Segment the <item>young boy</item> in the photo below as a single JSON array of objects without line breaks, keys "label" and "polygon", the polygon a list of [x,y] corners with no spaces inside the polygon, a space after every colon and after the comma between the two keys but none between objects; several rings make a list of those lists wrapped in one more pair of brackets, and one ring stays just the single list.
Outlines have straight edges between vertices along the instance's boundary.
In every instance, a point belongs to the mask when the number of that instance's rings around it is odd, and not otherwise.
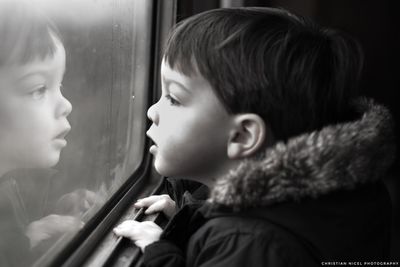
[{"label": "young boy", "polygon": [[[59,160],[61,151],[66,145],[65,137],[71,128],[67,118],[71,111],[71,103],[61,94],[61,84],[65,70],[65,50],[55,27],[33,7],[24,1],[6,0],[0,0],[0,193],[0,229],[2,240],[0,244],[0,266],[26,266],[29,262],[29,243],[39,242],[40,229],[33,224],[28,227],[27,214],[15,180],[6,179],[4,174],[15,169],[28,168],[48,168],[54,166]],[[65,222],[66,217],[55,219],[54,215],[46,225]]]},{"label": "young boy", "polygon": [[190,202],[182,207],[174,217],[175,205],[168,195],[154,196],[138,201],[137,207],[149,207],[147,213],[162,210],[172,218],[164,230],[151,222],[126,221],[114,229],[116,234],[131,238],[144,252],[144,266],[320,266],[321,262],[334,261],[379,261],[387,259],[389,241],[390,201],[381,180],[394,158],[394,139],[390,114],[385,108],[365,99],[356,99],[363,56],[357,43],[349,37],[336,31],[322,28],[311,22],[282,10],[261,8],[213,9],[192,17],[179,24],[172,33],[166,47],[161,68],[162,94],[160,100],[149,109],[148,116],[153,123],[147,133],[154,143],[150,150],[154,157],[155,168],[161,175],[190,179],[207,185],[211,191],[208,200],[203,205]]}]

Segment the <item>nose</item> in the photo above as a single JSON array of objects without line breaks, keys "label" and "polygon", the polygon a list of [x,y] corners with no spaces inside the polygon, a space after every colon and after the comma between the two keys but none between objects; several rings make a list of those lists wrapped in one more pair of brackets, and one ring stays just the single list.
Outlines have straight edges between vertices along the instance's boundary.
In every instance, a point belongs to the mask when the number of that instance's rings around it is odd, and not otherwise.
[{"label": "nose", "polygon": [[72,106],[70,102],[60,93],[60,97],[58,101],[58,104],[56,114],[57,117],[66,117],[70,114],[72,110]]},{"label": "nose", "polygon": [[153,104],[148,110],[147,113],[147,117],[156,125],[158,125],[159,121],[159,117],[157,109],[157,103]]}]

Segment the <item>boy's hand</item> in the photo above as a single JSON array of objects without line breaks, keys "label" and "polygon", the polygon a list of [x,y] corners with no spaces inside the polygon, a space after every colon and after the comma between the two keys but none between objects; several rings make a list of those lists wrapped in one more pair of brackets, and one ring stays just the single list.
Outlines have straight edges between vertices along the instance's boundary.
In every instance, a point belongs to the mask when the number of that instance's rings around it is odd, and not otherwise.
[{"label": "boy's hand", "polygon": [[31,248],[34,248],[44,241],[52,238],[52,239],[56,240],[63,234],[67,232],[74,232],[79,230],[85,225],[82,221],[72,216],[66,215],[62,215],[52,214],[38,220],[31,222],[28,226],[25,233],[30,241]]},{"label": "boy's hand", "polygon": [[83,214],[97,203],[101,203],[100,195],[93,192],[89,190],[83,189],[77,189],[73,191],[60,197],[56,204],[56,213],[61,214],[69,215],[77,217],[82,217]]},{"label": "boy's hand", "polygon": [[132,220],[127,220],[122,223],[113,229],[114,233],[119,236],[123,236],[130,239],[134,241],[134,242],[143,252],[146,246],[150,244],[159,240],[162,232],[162,229],[158,225],[151,221],[140,222]]},{"label": "boy's hand", "polygon": [[147,207],[145,214],[151,214],[157,212],[163,212],[168,219],[170,219],[176,212],[176,205],[175,201],[172,200],[169,195],[165,194],[161,195],[155,195],[141,199],[137,200],[137,201],[134,205],[135,208],[140,208]]}]

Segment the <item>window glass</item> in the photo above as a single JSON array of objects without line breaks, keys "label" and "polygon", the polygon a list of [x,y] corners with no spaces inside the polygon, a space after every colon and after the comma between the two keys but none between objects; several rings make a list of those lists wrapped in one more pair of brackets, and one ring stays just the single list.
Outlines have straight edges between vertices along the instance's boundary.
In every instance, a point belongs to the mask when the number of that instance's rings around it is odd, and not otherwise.
[{"label": "window glass", "polygon": [[[62,150],[59,162],[52,168],[23,168],[11,169],[1,175],[0,216],[0,233],[13,232],[9,237],[14,242],[2,241],[0,245],[0,266],[25,266],[22,258],[28,259],[32,262],[44,255],[65,232],[77,232],[129,177],[140,164],[144,151],[147,94],[149,85],[151,17],[152,1],[142,0],[32,0],[54,23],[59,30],[66,52],[66,69],[63,81],[62,93],[72,106],[72,111],[68,117],[72,129],[66,137],[67,144]],[[19,227],[12,227],[17,223]]]}]

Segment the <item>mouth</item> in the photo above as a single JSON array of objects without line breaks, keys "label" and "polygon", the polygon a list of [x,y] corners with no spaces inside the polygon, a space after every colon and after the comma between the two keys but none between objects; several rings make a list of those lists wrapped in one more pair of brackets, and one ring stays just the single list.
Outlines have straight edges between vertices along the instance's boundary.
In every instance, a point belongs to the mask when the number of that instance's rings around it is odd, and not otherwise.
[{"label": "mouth", "polygon": [[152,141],[155,146],[157,146],[157,145],[153,138],[150,136],[149,131],[149,129],[146,133],[147,137]]},{"label": "mouth", "polygon": [[62,131],[56,136],[55,137],[54,139],[65,139],[66,135],[68,134],[71,129],[71,128],[69,125],[67,128]]}]

